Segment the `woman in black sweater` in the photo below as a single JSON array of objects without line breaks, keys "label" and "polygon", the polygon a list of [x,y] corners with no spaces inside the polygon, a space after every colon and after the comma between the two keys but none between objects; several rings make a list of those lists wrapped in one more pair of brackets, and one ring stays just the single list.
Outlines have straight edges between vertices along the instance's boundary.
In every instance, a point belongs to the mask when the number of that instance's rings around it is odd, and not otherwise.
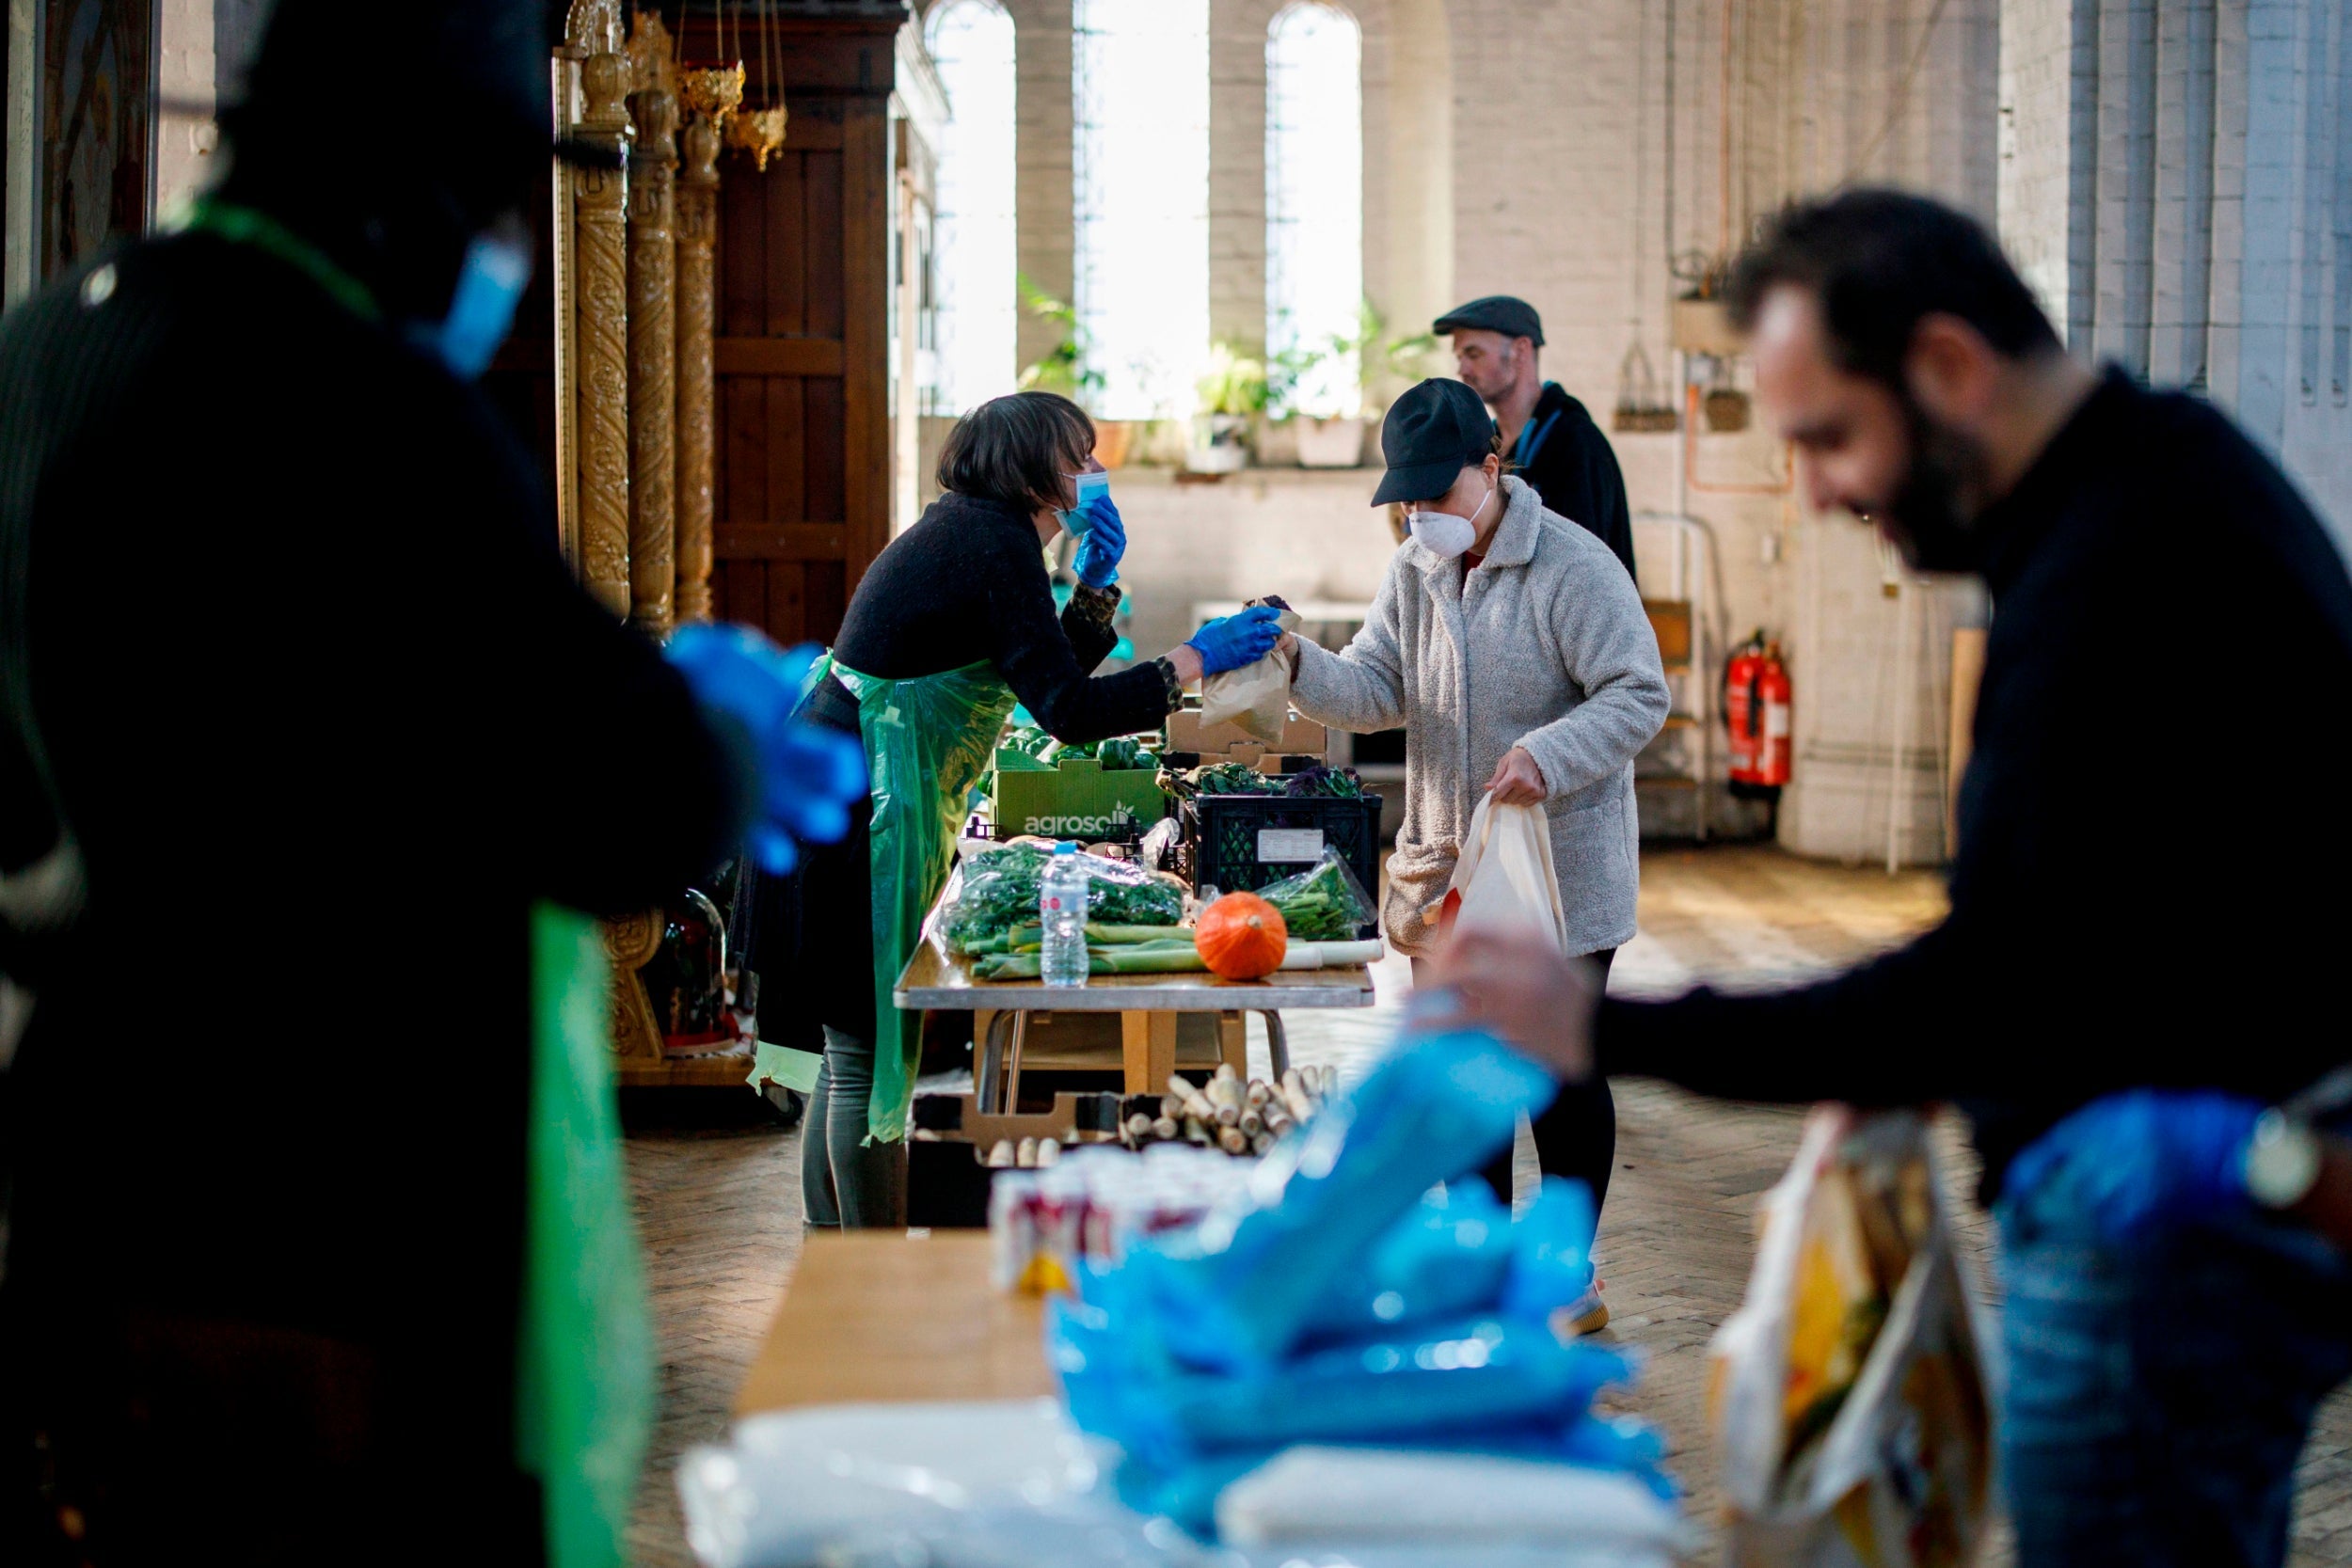
[{"label": "woman in black sweater", "polygon": [[[848,838],[812,852],[802,879],[801,934],[789,976],[769,995],[803,1022],[822,1024],[823,1050],[808,1114],[803,1180],[809,1224],[857,1227],[904,1224],[904,1129],[919,1046],[919,1017],[888,1007],[888,991],[951,864],[954,829],[1003,719],[1016,700],[1056,738],[1074,743],[1156,728],[1190,682],[1263,657],[1279,634],[1271,609],[1209,624],[1165,656],[1113,675],[1089,675],[1113,647],[1123,525],[1105,492],[1080,505],[1079,479],[1094,472],[1092,422],[1073,403],[1048,392],[1021,392],[979,405],[953,429],[940,457],[941,499],[875,560],[850,601],[829,673],[809,698],[812,717],[864,736],[877,793],[854,810]],[[1057,616],[1042,549],[1062,529],[1077,534],[1076,586]]]}]

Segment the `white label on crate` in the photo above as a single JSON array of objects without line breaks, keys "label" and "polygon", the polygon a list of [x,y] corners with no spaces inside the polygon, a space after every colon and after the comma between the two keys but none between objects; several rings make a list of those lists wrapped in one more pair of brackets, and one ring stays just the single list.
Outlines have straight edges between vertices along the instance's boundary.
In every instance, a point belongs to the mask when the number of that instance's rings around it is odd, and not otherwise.
[{"label": "white label on crate", "polygon": [[1321,860],[1325,846],[1325,835],[1321,830],[1286,829],[1261,829],[1258,833],[1257,857],[1262,863],[1312,863]]}]

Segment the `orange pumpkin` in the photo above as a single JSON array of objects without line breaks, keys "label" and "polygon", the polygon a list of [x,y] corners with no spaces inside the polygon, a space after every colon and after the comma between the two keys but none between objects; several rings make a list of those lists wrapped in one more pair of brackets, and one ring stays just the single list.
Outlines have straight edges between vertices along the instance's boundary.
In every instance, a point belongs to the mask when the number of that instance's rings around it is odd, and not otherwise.
[{"label": "orange pumpkin", "polygon": [[1199,953],[1210,971],[1228,980],[1255,980],[1278,969],[1286,952],[1288,940],[1285,923],[1277,907],[1254,894],[1237,891],[1221,896],[1204,910],[1197,922],[1196,940]]}]

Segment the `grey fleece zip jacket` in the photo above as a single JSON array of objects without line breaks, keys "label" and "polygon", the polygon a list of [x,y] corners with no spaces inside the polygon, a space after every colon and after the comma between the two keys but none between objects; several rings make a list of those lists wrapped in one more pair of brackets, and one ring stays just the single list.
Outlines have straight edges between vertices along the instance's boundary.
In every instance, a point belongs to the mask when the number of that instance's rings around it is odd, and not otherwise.
[{"label": "grey fleece zip jacket", "polygon": [[1530,485],[1503,478],[1504,516],[1479,568],[1468,572],[1412,540],[1398,548],[1362,629],[1337,654],[1300,638],[1292,698],[1303,715],[1353,733],[1406,729],[1406,804],[1381,920],[1391,942],[1406,954],[1426,952],[1462,838],[1486,781],[1508,750],[1523,746],[1541,770],[1569,953],[1620,946],[1636,933],[1638,829],[1632,759],[1663,726],[1671,701],[1654,636],[1635,584],[1612,551],[1584,529],[1546,510]]}]

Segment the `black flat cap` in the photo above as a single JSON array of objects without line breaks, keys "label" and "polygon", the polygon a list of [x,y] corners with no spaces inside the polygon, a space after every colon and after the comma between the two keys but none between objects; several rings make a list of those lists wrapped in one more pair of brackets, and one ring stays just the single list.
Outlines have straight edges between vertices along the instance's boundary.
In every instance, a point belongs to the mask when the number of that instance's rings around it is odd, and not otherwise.
[{"label": "black flat cap", "polygon": [[1510,338],[1528,337],[1538,348],[1545,343],[1539,315],[1532,306],[1515,296],[1498,295],[1477,298],[1444,314],[1432,325],[1433,335],[1443,336],[1465,330],[1492,330]]},{"label": "black flat cap", "polygon": [[1437,498],[1450,490],[1464,467],[1481,463],[1491,452],[1495,425],[1479,396],[1458,380],[1434,378],[1423,380],[1399,396],[1387,411],[1381,433],[1381,446],[1387,469],[1371,501],[1374,506]]}]

